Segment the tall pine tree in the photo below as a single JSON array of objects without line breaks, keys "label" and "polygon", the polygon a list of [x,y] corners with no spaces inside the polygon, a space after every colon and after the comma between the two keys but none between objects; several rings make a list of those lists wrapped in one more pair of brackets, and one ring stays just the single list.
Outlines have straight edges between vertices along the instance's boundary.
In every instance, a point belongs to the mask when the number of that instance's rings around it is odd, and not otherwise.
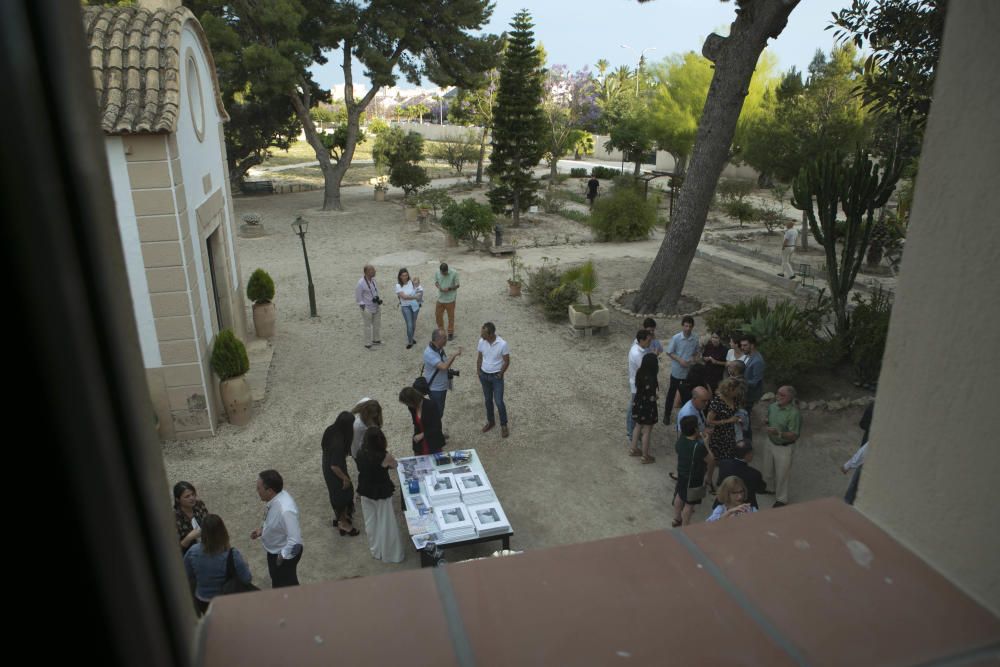
[{"label": "tall pine tree", "polygon": [[545,153],[544,142],[545,120],[541,105],[543,94],[543,71],[541,53],[535,45],[530,14],[523,10],[514,17],[503,58],[494,112],[491,163],[488,170],[493,186],[488,195],[492,208],[499,213],[511,207],[514,227],[519,224],[520,213],[534,203],[537,184],[531,173]]}]

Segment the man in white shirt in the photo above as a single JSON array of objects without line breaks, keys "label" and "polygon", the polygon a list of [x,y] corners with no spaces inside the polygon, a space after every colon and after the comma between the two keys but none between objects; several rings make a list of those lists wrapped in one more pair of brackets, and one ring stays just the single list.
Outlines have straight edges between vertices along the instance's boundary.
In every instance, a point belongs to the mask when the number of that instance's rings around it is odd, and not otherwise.
[{"label": "man in white shirt", "polygon": [[795,227],[795,220],[788,220],[786,223],[786,230],[784,233],[782,245],[782,272],[776,275],[783,277],[787,275],[790,280],[796,278],[791,262],[792,257],[797,243],[798,231]]},{"label": "man in white shirt", "polygon": [[630,398],[626,413],[627,443],[631,447],[634,425],[632,410],[636,389],[635,379],[637,371],[654,338],[647,328],[638,330],[628,354],[628,376],[630,392]]},{"label": "man in white shirt", "polygon": [[260,539],[266,551],[268,568],[273,588],[298,585],[297,566],[301,558],[303,546],[297,505],[291,495],[283,489],[283,479],[276,470],[265,470],[259,474],[256,484],[258,494],[261,500],[267,503],[267,509],[262,526],[252,531],[250,536],[252,540]]},{"label": "man in white shirt", "polygon": [[486,322],[481,329],[481,338],[477,347],[477,368],[483,391],[485,402],[487,422],[482,428],[483,434],[495,427],[494,401],[499,413],[502,437],[506,438],[509,434],[507,413],[504,398],[504,377],[510,363],[509,348],[507,342],[495,334],[495,325],[491,322]]},{"label": "man in white shirt", "polygon": [[360,309],[362,317],[362,337],[365,347],[371,351],[373,345],[380,345],[379,333],[380,325],[380,307],[382,303],[375,279],[376,271],[372,265],[364,265],[363,270],[363,275],[356,285],[355,294],[355,300]]}]

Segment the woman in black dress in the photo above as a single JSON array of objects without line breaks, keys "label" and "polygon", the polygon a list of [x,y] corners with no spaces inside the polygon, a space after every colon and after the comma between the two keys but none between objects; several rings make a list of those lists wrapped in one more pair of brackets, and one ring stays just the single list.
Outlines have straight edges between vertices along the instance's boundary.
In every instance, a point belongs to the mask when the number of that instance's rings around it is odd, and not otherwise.
[{"label": "woman in black dress", "polygon": [[354,415],[346,411],[340,413],[333,424],[326,429],[322,438],[322,469],[328,491],[330,503],[334,512],[334,524],[342,535],[356,536],[360,533],[353,525],[353,517],[355,509],[353,484],[347,472],[346,460],[353,438]]},{"label": "woman in black dress", "polygon": [[[657,396],[658,382],[658,360],[656,354],[646,354],[643,358],[639,368],[636,373],[636,391],[632,406],[632,417],[637,427],[633,432],[630,452],[630,456],[641,456],[641,463],[646,464],[653,463],[656,459],[648,453],[652,426],[658,422]],[[637,446],[641,436],[642,442],[641,452]]]}]

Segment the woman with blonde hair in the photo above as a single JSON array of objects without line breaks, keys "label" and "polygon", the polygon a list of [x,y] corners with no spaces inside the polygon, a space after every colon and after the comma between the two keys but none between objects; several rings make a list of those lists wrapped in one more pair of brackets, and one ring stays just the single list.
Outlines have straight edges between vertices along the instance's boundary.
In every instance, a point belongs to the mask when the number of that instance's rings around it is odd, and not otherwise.
[{"label": "woman with blonde hair", "polygon": [[719,503],[705,522],[714,522],[720,520],[758,511],[746,502],[748,493],[744,481],[736,476],[729,476],[720,483],[717,494],[717,499]]},{"label": "woman with blonde hair", "polygon": [[247,585],[253,579],[246,560],[238,550],[230,546],[230,538],[224,522],[217,514],[207,514],[201,525],[201,542],[190,546],[184,557],[184,564],[186,572],[194,590],[196,608],[199,615],[203,615],[214,597],[221,594],[227,579],[228,561],[232,557],[236,577]]},{"label": "woman with blonde hair", "polygon": [[738,425],[740,421],[737,411],[741,408],[743,395],[742,383],[735,381],[731,378],[727,378],[719,385],[717,394],[711,400],[707,409],[706,425],[713,429],[709,438],[708,445],[715,459],[708,466],[706,479],[710,490],[715,490],[714,479],[715,462],[736,457],[736,441],[734,425]]},{"label": "woman with blonde hair", "polygon": [[357,463],[358,453],[362,446],[365,433],[371,426],[381,428],[383,424],[382,408],[378,401],[365,397],[360,400],[350,411],[355,417],[353,427],[353,436],[351,446],[351,455]]}]

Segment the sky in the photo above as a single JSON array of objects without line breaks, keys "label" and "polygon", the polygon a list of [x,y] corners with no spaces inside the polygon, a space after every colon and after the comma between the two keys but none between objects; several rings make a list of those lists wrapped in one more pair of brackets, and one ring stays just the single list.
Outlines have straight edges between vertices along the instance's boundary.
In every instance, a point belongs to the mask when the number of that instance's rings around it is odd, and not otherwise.
[{"label": "sky", "polygon": [[[710,32],[726,31],[735,16],[735,3],[716,0],[657,0],[641,4],[635,0],[495,0],[495,9],[485,32],[498,34],[508,29],[515,13],[526,8],[532,15],[536,40],[542,43],[548,55],[548,65],[563,64],[575,71],[587,66],[595,71],[594,63],[602,57],[611,63],[611,70],[622,64],[634,68],[642,51],[646,50],[647,61],[658,61],[667,56],[693,50],[700,53],[705,38]],[[833,45],[833,30],[825,30],[833,12],[850,4],[848,0],[803,0],[791,13],[788,24],[776,40],[769,40],[768,49],[778,58],[778,70],[783,71],[794,65],[802,72],[806,69],[818,47],[828,52]],[[317,82],[325,88],[344,82],[336,53],[332,62],[312,69]],[[362,68],[355,62],[354,71],[356,85],[367,87],[368,82],[361,74]],[[413,87],[401,80],[400,87]]]}]

